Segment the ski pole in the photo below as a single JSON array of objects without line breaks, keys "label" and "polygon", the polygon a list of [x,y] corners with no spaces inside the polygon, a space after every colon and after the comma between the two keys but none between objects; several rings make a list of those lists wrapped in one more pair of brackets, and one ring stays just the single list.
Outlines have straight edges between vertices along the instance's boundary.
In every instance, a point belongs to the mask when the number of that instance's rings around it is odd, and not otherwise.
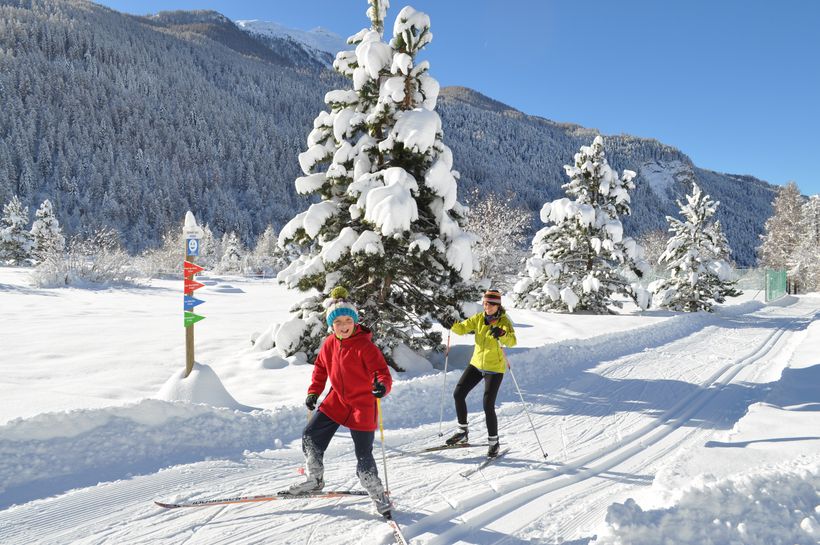
[{"label": "ski pole", "polygon": [[384,420],[382,417],[382,400],[377,397],[376,400],[376,409],[379,414],[379,433],[381,434],[382,450],[382,465],[384,465],[384,492],[388,497],[390,494],[390,486],[387,482],[387,456],[384,452]]},{"label": "ski pole", "polygon": [[[530,415],[514,373],[512,366],[511,366],[503,348],[501,348],[501,352],[505,361],[506,365],[509,370],[522,403],[525,413],[526,414],[532,429],[544,458],[547,458],[547,454],[544,449],[541,443]],[[500,342],[498,347],[501,347]]]},{"label": "ski pole", "polygon": [[384,474],[385,494],[389,496],[389,489],[386,458],[385,450],[383,418],[382,413],[380,402],[380,398],[376,398],[377,408],[379,423],[381,443],[381,449],[382,453]]},{"label": "ski pole", "polygon": [[450,346],[450,339],[451,331],[448,330],[447,345],[445,356],[445,363],[443,377],[443,383],[441,391],[440,400],[440,419],[439,430],[438,434],[440,438],[443,435],[442,430],[443,416],[444,394],[446,387],[446,375],[448,367],[448,362]]}]

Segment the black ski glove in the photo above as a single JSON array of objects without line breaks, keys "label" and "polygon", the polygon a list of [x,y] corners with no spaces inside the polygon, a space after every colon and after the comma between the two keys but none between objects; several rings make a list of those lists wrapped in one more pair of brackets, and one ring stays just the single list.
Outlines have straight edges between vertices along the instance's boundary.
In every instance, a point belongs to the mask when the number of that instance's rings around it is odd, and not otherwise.
[{"label": "black ski glove", "polygon": [[382,398],[386,393],[386,386],[376,378],[374,378],[372,389],[372,394],[377,398]]},{"label": "black ski glove", "polygon": [[441,318],[440,323],[445,329],[449,330],[453,327],[456,322],[456,320],[449,316]]},{"label": "black ski glove", "polygon": [[318,399],[318,395],[316,394],[311,393],[306,396],[305,404],[309,411],[313,411],[315,409]]},{"label": "black ski glove", "polygon": [[491,335],[497,340],[501,337],[505,335],[506,335],[506,331],[501,328],[497,326],[493,326],[490,331],[491,331]]}]

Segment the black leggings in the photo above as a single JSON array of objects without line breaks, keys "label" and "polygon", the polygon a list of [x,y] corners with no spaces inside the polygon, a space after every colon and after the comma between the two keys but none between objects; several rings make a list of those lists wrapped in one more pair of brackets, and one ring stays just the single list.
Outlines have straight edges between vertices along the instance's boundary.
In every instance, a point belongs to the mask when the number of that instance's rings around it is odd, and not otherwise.
[{"label": "black leggings", "polygon": [[466,427],[467,423],[467,407],[466,400],[467,394],[484,378],[484,384],[483,407],[485,414],[488,436],[498,436],[497,417],[495,411],[495,401],[504,376],[504,373],[491,373],[485,374],[472,365],[468,365],[455,388],[453,395],[459,424]]}]

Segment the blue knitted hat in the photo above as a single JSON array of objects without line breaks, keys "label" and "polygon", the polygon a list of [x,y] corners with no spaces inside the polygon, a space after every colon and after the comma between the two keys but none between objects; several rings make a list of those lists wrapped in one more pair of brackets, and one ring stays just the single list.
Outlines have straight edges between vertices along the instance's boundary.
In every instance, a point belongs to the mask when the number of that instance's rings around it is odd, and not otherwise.
[{"label": "blue knitted hat", "polygon": [[349,294],[345,287],[337,286],[331,292],[326,314],[326,321],[328,326],[332,326],[333,321],[340,316],[349,316],[353,319],[354,323],[358,323],[359,319],[358,313],[355,307],[351,302],[347,301]]}]

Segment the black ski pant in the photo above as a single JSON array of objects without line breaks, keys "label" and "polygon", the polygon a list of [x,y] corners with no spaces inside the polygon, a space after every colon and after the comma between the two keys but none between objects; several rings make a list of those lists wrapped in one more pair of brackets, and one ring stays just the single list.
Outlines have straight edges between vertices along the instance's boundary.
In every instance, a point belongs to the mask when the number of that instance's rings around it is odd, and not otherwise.
[{"label": "black ski pant", "polygon": [[[307,461],[308,471],[310,475],[322,478],[324,473],[323,456],[330,442],[340,425],[319,410],[316,410],[303,432],[302,449]],[[354,443],[354,448],[357,459],[357,475],[364,488],[372,495],[376,495],[383,490],[381,481],[378,476],[377,465],[372,453],[375,432],[351,430],[350,433]]]},{"label": "black ski pant", "polygon": [[484,373],[472,365],[468,365],[457,384],[453,394],[455,402],[458,423],[463,427],[467,427],[467,409],[466,398],[468,394],[483,378],[484,382],[483,409],[485,414],[488,437],[498,436],[497,417],[495,411],[495,401],[504,376],[504,373]]}]

